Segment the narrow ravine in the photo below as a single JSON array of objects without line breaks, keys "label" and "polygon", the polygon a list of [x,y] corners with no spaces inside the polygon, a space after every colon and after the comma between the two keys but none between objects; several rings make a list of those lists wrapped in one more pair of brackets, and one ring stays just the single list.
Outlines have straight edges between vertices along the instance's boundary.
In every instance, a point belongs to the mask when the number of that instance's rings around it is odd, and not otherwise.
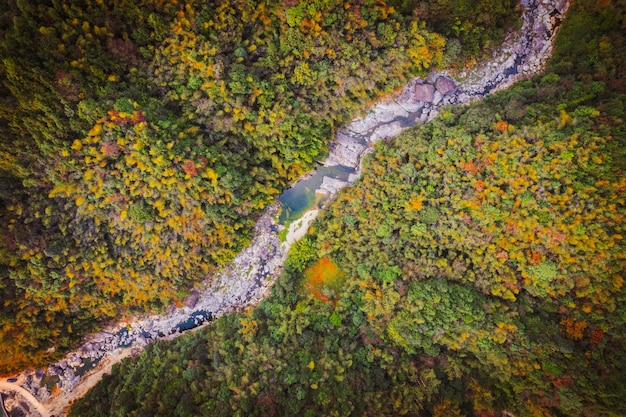
[{"label": "narrow ravine", "polygon": [[[257,303],[267,294],[275,276],[279,273],[290,245],[305,232],[318,211],[315,206],[290,224],[285,242],[280,242],[278,236],[281,226],[277,223],[278,204],[269,208],[257,222],[250,246],[240,253],[230,265],[208,284],[194,291],[184,302],[183,306],[170,309],[162,315],[141,317],[119,323],[98,333],[86,336],[83,345],[46,369],[25,371],[14,377],[1,380],[0,391],[10,393],[16,398],[25,390],[31,393],[32,397],[15,400],[6,406],[22,401],[32,405],[27,415],[65,415],[71,402],[79,398],[122,358],[139,353],[149,343],[155,340],[177,337],[187,331],[207,324],[214,318]],[[569,0],[520,0],[523,7],[523,27],[518,31],[511,33],[491,60],[460,74],[432,73],[425,79],[412,79],[398,94],[380,101],[365,115],[352,121],[337,134],[331,145],[330,154],[322,167],[297,183],[280,198],[287,210],[298,210],[289,201],[315,200],[315,194],[331,199],[339,189],[356,181],[360,174],[362,157],[371,151],[373,144],[382,139],[395,136],[413,125],[427,122],[435,117],[444,105],[468,103],[541,71],[551,54],[555,35],[569,5]]]}]

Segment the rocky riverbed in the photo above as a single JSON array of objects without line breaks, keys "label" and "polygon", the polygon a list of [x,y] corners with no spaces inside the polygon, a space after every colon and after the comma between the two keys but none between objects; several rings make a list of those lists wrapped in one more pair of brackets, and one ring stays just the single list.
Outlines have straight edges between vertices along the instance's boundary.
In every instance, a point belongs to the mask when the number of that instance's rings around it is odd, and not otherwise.
[{"label": "rocky riverbed", "polygon": [[[410,81],[400,92],[378,103],[364,116],[354,120],[338,133],[331,146],[330,156],[324,164],[329,165],[341,164],[358,170],[363,155],[370,151],[372,145],[379,140],[395,136],[413,125],[430,121],[438,114],[441,107],[454,104],[465,104],[481,98],[485,95],[508,87],[518,80],[530,77],[543,69],[551,54],[555,35],[569,4],[566,0],[547,1],[535,0],[521,0],[524,11],[522,28],[517,32],[509,34],[501,48],[497,50],[489,61],[452,77],[448,72],[432,72],[427,79],[416,78]],[[344,180],[344,186],[351,182]]]},{"label": "rocky riverbed", "polygon": [[[193,292],[178,309],[173,307],[161,315],[142,317],[119,323],[95,334],[87,336],[82,346],[45,370],[28,370],[19,375],[18,384],[30,392],[48,409],[57,413],[78,396],[72,393],[83,393],[84,389],[79,389],[89,375],[100,374],[106,369],[98,364],[104,359],[117,358],[108,362],[119,360],[121,350],[139,353],[146,344],[157,339],[174,337],[192,328],[206,324],[216,317],[259,302],[267,293],[274,277],[279,273],[290,245],[297,237],[289,233],[285,243],[280,243],[277,237],[280,227],[276,222],[278,207],[273,205],[258,220],[252,241],[248,248],[241,252],[230,265],[208,284]],[[468,103],[490,93],[507,87],[519,79],[526,78],[541,71],[551,54],[554,37],[569,4],[568,0],[522,0],[524,24],[520,30],[510,34],[491,60],[461,74],[433,73],[426,79],[413,79],[398,93],[379,102],[366,114],[354,120],[338,133],[331,145],[330,154],[324,165],[342,165],[355,171],[345,180],[325,176],[317,192],[332,196],[341,188],[353,183],[359,176],[362,158],[378,140],[395,136],[413,125],[426,122],[435,117],[443,105]],[[316,212],[305,217],[292,232],[300,234],[315,217]]]},{"label": "rocky riverbed", "polygon": [[79,349],[66,355],[63,359],[44,370],[28,370],[19,375],[19,385],[33,394],[37,400],[50,410],[61,410],[74,399],[71,394],[78,388],[91,371],[100,371],[99,362],[138,353],[149,343],[155,340],[173,338],[189,330],[207,324],[216,317],[259,302],[266,294],[272,282],[272,278],[283,265],[287,248],[279,242],[276,220],[279,206],[275,205],[267,209],[255,226],[254,237],[250,245],[244,250],[216,277],[186,298],[182,306],[177,308],[173,307],[161,315],[147,316],[119,323],[95,334],[87,336]]},{"label": "rocky riverbed", "polygon": [[[371,108],[367,114],[354,120],[338,132],[331,145],[330,153],[323,165],[328,166],[340,165],[355,171],[347,180],[324,176],[320,187],[313,192],[332,197],[338,190],[353,183],[360,175],[362,157],[372,151],[372,146],[379,140],[396,136],[412,126],[430,121],[437,116],[442,106],[458,104],[467,104],[488,94],[508,87],[518,80],[530,77],[543,69],[552,52],[554,37],[569,5],[567,0],[546,1],[538,0],[522,0],[520,4],[524,7],[523,26],[519,31],[509,34],[500,49],[496,51],[489,61],[454,76],[446,72],[432,72],[426,79],[418,78],[413,79],[399,92],[381,101]],[[306,228],[314,219],[318,212],[315,207],[315,215],[306,217],[299,225],[300,229]]]}]

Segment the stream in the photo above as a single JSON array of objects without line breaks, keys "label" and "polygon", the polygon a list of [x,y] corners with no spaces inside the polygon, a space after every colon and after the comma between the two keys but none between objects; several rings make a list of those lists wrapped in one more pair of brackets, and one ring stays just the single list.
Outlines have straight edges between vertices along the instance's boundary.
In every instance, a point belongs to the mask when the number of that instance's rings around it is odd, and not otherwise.
[{"label": "stream", "polygon": [[[399,93],[381,100],[365,114],[355,119],[341,130],[332,141],[329,156],[324,163],[284,192],[276,205],[269,207],[256,223],[253,240],[224,270],[185,299],[181,307],[171,307],[161,315],[138,317],[119,323],[95,334],[86,336],[81,346],[45,369],[25,371],[8,379],[1,379],[3,392],[28,390],[51,415],[65,415],[71,402],[79,397],[99,376],[129,353],[137,354],[149,343],[158,339],[169,339],[210,323],[214,318],[256,304],[266,296],[275,276],[279,274],[289,248],[289,243],[279,241],[278,234],[283,227],[289,226],[287,242],[291,242],[289,234],[308,225],[315,217],[317,207],[334,196],[340,188],[350,185],[360,177],[362,156],[372,151],[372,145],[379,140],[395,136],[413,125],[427,122],[436,116],[442,106],[468,103],[540,72],[550,56],[557,30],[569,5],[569,0],[520,0],[523,7],[523,26],[519,31],[509,34],[503,45],[490,60],[453,77],[447,73],[432,73],[425,79],[414,78]],[[43,415],[30,400],[33,407],[27,415]],[[283,209],[279,218],[279,203]],[[305,224],[302,218],[308,211]],[[12,383],[15,390],[8,390]],[[56,385],[55,395],[51,390]]]}]

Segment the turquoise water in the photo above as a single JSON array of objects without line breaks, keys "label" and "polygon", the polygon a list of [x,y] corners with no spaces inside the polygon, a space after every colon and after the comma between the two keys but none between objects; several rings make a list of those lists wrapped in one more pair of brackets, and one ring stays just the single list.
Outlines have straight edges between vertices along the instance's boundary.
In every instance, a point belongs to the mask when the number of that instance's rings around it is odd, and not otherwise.
[{"label": "turquoise water", "polygon": [[281,225],[299,218],[303,213],[313,206],[321,203],[324,199],[314,193],[321,186],[324,176],[342,180],[348,180],[349,175],[354,172],[354,168],[338,165],[333,167],[320,166],[311,174],[296,183],[289,189],[283,192],[279,199],[283,209],[279,219]]}]

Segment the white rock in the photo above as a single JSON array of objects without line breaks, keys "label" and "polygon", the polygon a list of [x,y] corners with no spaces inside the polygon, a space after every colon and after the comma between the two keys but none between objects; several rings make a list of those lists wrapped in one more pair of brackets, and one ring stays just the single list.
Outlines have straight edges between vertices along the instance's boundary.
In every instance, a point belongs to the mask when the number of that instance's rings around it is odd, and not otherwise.
[{"label": "white rock", "polygon": [[442,100],[443,99],[443,95],[438,91],[435,91],[433,97],[433,101],[431,102],[435,105],[438,105]]},{"label": "white rock", "polygon": [[356,139],[344,133],[338,133],[335,139],[331,144],[331,148],[329,156],[327,160],[324,164],[326,166],[332,166],[340,164],[351,167],[355,167],[359,164],[360,157],[366,147],[365,145],[361,143]]},{"label": "white rock", "polygon": [[371,135],[369,139],[370,143],[374,143],[381,139],[383,139],[395,136],[402,132],[406,128],[400,121],[395,122],[379,126]]},{"label": "white rock", "polygon": [[335,195],[340,189],[351,184],[347,181],[341,180],[325,176],[320,187],[318,191],[326,192],[331,195]]},{"label": "white rock", "polygon": [[391,121],[399,117],[408,117],[408,112],[395,102],[394,101],[382,103],[376,106],[373,113],[375,116],[377,124],[392,122]]},{"label": "white rock", "polygon": [[405,111],[407,115],[410,113],[415,113],[419,111],[424,105],[424,103],[420,102],[398,102],[398,105]]}]

